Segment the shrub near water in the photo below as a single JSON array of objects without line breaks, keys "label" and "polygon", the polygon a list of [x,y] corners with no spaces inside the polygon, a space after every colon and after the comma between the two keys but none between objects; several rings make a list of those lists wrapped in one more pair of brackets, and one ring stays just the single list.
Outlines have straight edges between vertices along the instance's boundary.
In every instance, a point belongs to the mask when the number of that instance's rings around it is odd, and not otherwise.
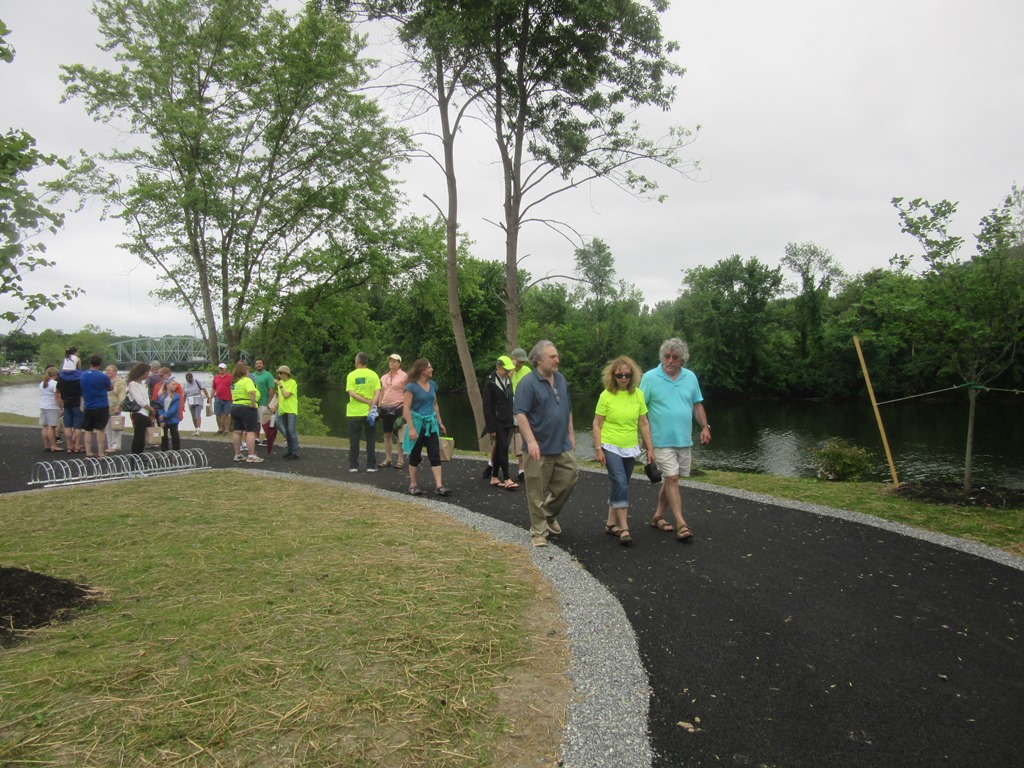
[{"label": "shrub near water", "polygon": [[834,437],[827,440],[818,448],[814,449],[813,454],[820,478],[835,481],[847,481],[858,480],[870,471],[872,464],[870,456],[866,449],[851,444],[843,438]]},{"label": "shrub near water", "polygon": [[234,472],[207,472],[173,477],[40,492],[17,497],[0,512],[0,560],[91,585],[103,592],[101,603],[70,622],[50,627],[0,656],[0,765],[134,765],[473,766],[494,764],[501,750],[495,746],[507,724],[496,713],[496,689],[506,684],[511,670],[536,652],[519,623],[535,587],[517,572],[529,557],[413,504],[387,503],[366,494]]}]

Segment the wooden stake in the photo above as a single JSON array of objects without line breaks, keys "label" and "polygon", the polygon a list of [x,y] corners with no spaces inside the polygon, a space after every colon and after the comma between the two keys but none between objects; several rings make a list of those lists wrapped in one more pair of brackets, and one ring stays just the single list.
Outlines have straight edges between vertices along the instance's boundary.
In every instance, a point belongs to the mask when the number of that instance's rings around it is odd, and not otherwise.
[{"label": "wooden stake", "polygon": [[894,486],[897,489],[900,485],[894,463],[873,389],[865,359],[859,341],[859,337],[854,336],[853,339],[860,362],[883,445],[888,463]]}]

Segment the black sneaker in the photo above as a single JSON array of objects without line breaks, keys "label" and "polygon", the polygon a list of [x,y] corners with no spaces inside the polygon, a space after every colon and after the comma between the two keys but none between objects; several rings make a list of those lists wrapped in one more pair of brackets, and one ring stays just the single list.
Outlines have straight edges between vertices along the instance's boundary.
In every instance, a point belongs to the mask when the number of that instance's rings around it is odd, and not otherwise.
[{"label": "black sneaker", "polygon": [[451,492],[448,488],[442,485],[436,488],[435,494],[439,496],[449,496]]},{"label": "black sneaker", "polygon": [[410,495],[415,496],[419,496],[423,494],[422,490],[415,486],[411,486],[408,491]]},{"label": "black sneaker", "polygon": [[518,482],[520,483],[524,483],[525,481],[525,474],[523,470],[518,471]]},{"label": "black sneaker", "polygon": [[482,473],[482,479],[489,479],[492,477],[493,469],[492,465],[488,464],[485,467]]}]

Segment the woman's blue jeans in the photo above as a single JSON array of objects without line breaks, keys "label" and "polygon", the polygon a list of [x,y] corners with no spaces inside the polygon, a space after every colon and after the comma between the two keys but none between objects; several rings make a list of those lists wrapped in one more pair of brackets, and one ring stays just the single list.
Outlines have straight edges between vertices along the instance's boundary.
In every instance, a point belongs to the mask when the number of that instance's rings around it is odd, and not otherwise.
[{"label": "woman's blue jeans", "polygon": [[279,413],[277,417],[277,422],[279,427],[284,433],[287,446],[287,452],[294,455],[299,455],[299,448],[297,432],[297,414],[283,414]]},{"label": "woman's blue jeans", "polygon": [[625,508],[629,506],[628,499],[628,481],[636,462],[635,457],[626,458],[612,452],[604,451],[605,461],[611,487],[609,498],[609,505],[613,508]]}]

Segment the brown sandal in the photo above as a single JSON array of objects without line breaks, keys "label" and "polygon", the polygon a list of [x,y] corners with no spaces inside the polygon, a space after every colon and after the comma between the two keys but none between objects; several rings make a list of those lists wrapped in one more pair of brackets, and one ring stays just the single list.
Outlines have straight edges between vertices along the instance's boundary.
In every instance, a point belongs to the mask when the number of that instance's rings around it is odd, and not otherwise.
[{"label": "brown sandal", "polygon": [[622,528],[618,536],[620,544],[624,546],[628,546],[632,541],[632,539],[629,530],[625,528]]},{"label": "brown sandal", "polygon": [[606,524],[605,528],[606,528],[605,532],[610,535],[614,536],[619,537],[622,531],[622,530],[618,525],[613,523],[614,524]]},{"label": "brown sandal", "polygon": [[651,519],[650,524],[653,527],[661,531],[665,531],[670,532],[675,530],[673,526],[661,516],[658,515]]},{"label": "brown sandal", "polygon": [[685,542],[690,540],[694,538],[694,535],[687,525],[684,524],[678,528],[677,535],[677,539],[681,542]]}]

